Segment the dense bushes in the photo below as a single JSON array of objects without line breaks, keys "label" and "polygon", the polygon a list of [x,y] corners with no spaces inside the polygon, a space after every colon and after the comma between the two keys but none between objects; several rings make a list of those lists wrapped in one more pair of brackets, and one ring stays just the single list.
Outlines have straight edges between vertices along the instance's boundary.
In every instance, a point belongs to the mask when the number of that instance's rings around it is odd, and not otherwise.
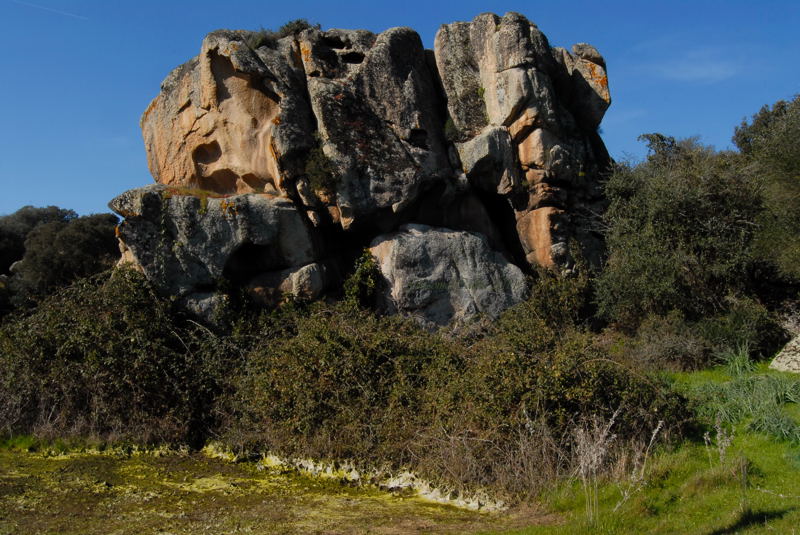
[{"label": "dense bushes", "polygon": [[15,270],[14,289],[20,299],[43,295],[78,278],[85,277],[110,268],[120,256],[114,230],[118,220],[113,214],[97,214],[75,218],[67,222],[55,221],[41,224],[30,232],[25,241],[25,253]]},{"label": "dense bushes", "polygon": [[[488,486],[513,493],[533,492],[552,475],[570,468],[571,426],[592,414],[606,417],[621,407],[626,408],[616,432],[631,439],[650,431],[662,417],[677,423],[682,417],[679,400],[657,383],[610,360],[572,313],[577,299],[582,300],[587,280],[543,274],[531,301],[513,309],[485,336],[467,342],[424,331],[415,322],[397,317],[380,317],[358,305],[360,291],[338,304],[320,303],[306,305],[290,302],[280,310],[259,316],[241,315],[229,334],[214,334],[192,322],[175,317],[136,271],[120,270],[114,274],[80,282],[45,299],[31,314],[8,321],[0,330],[0,424],[5,434],[32,433],[42,436],[85,436],[153,442],[201,442],[211,436],[241,451],[269,450],[283,455],[352,460],[369,465],[409,466],[455,487]],[[527,477],[517,477],[524,464]]]},{"label": "dense bushes", "polygon": [[680,142],[658,135],[647,137],[651,153],[646,161],[638,165],[622,164],[612,174],[605,188],[611,203],[606,216],[609,255],[608,262],[598,280],[598,299],[601,313],[624,326],[634,327],[649,314],[664,314],[677,309],[691,320],[724,311],[726,296],[745,290],[756,261],[753,255],[753,240],[761,207],[757,182],[740,171],[735,154],[717,153],[690,140]]},{"label": "dense bushes", "polygon": [[167,307],[152,292],[142,275],[130,270],[118,270],[114,274],[81,281],[45,299],[32,314],[5,322],[0,331],[0,428],[5,433],[32,433],[45,436],[91,436],[109,439],[128,439],[144,442],[192,442],[207,430],[209,403],[227,356],[207,343],[203,329],[180,332]]},{"label": "dense bushes", "polygon": [[120,256],[114,230],[118,219],[113,214],[98,214],[79,217],[72,211],[50,206],[46,208],[25,207],[10,215],[0,217],[0,275],[14,264],[13,272],[0,281],[0,318],[14,308],[29,306],[45,295],[79,278],[88,276],[110,268]]},{"label": "dense bushes", "polygon": [[764,106],[752,119],[750,123],[744,122],[737,128],[733,139],[749,164],[748,172],[760,180],[766,209],[759,221],[757,248],[760,254],[774,262],[784,275],[791,278],[800,279],[800,146],[797,141],[800,137],[800,96],[796,96],[791,102],[779,101],[772,107]]},{"label": "dense bushes", "polygon": [[25,206],[12,214],[0,217],[0,275],[8,273],[9,267],[15,262],[21,259],[25,251],[25,240],[27,236],[37,225],[52,222],[67,222],[78,217],[74,211],[62,209],[54,206],[43,208]]}]

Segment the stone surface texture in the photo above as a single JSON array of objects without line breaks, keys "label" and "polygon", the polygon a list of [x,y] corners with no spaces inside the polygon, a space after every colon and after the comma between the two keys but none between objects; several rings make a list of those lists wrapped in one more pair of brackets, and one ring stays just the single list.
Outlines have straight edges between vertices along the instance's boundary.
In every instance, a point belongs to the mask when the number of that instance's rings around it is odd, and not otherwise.
[{"label": "stone surface texture", "polygon": [[[580,42],[569,50],[551,47],[537,26],[516,12],[501,17],[487,12],[470,21],[442,25],[436,36],[434,50],[425,50],[418,34],[409,28],[392,28],[377,35],[363,30],[309,28],[281,38],[258,42],[251,31],[218,30],[204,38],[199,55],[169,73],[141,120],[149,167],[158,184],[124,193],[111,202],[111,208],[125,218],[118,231],[124,260],[132,263],[167,293],[179,296],[189,310],[208,318],[224,300],[221,280],[239,287],[266,306],[274,306],[290,293],[312,299],[341,286],[343,276],[359,249],[370,243],[388,282],[387,307],[437,325],[466,321],[478,315],[494,316],[524,295],[522,275],[537,267],[571,270],[579,253],[591,264],[599,261],[603,245],[593,221],[605,209],[599,178],[611,161],[596,130],[610,102],[605,60],[593,46]],[[414,288],[417,283],[445,287],[441,293]]]},{"label": "stone surface texture", "polygon": [[383,307],[390,312],[401,313],[420,318],[423,322],[438,325],[457,323],[480,316],[495,318],[505,309],[524,300],[527,290],[527,281],[523,272],[491,248],[486,238],[480,234],[409,223],[400,227],[397,231],[376,237],[370,245],[370,249],[387,281],[383,294]]},{"label": "stone surface texture", "polygon": [[778,353],[770,364],[770,368],[776,370],[796,373],[800,373],[800,336],[797,336],[792,340]]}]

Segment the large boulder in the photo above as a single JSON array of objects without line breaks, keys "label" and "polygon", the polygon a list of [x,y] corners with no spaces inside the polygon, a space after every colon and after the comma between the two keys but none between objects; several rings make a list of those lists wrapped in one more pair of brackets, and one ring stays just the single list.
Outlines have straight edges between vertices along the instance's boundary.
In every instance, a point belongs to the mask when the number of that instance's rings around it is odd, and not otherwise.
[{"label": "large boulder", "polygon": [[552,47],[537,26],[518,13],[484,14],[469,21],[443,25],[435,37],[435,51],[425,50],[418,34],[409,28],[392,28],[379,34],[363,30],[300,28],[288,35],[226,30],[213,31],[203,40],[199,55],[169,73],[141,120],[150,171],[160,185],[134,190],[112,200],[111,207],[125,219],[118,229],[124,258],[139,268],[166,293],[175,295],[199,316],[210,317],[224,299],[219,290],[233,286],[271,307],[290,293],[314,299],[328,287],[340,285],[349,263],[370,240],[391,284],[392,310],[420,315],[435,325],[479,315],[493,317],[523,295],[522,273],[537,267],[572,270],[576,248],[592,264],[599,264],[603,243],[593,219],[605,209],[599,176],[611,161],[596,130],[610,101],[605,60],[593,46],[581,42],[568,50]]},{"label": "large boulder", "polygon": [[300,62],[297,44],[291,39],[278,40],[273,47],[262,46],[254,51],[247,43],[250,32],[220,30],[209,34],[203,41],[199,55],[171,72],[162,83],[161,91],[144,112],[141,121],[150,171],[157,182],[168,185],[198,188],[222,194],[266,191],[274,193],[291,191],[291,179],[299,173],[304,156],[313,144],[314,120],[305,93],[305,76]]},{"label": "large boulder", "polygon": [[368,32],[339,30],[308,30],[299,35],[299,45],[307,78],[308,92],[319,131],[318,136],[325,155],[331,162],[336,178],[329,196],[343,228],[378,222],[389,228],[398,218],[391,217],[416,201],[431,183],[452,175],[442,128],[444,122],[441,99],[419,35],[409,28],[392,28],[376,36]]},{"label": "large boulder", "polygon": [[800,373],[800,335],[792,340],[778,353],[770,364],[770,368],[781,371]]},{"label": "large boulder", "polygon": [[523,300],[527,291],[526,277],[520,269],[490,247],[487,239],[481,234],[415,224],[402,225],[396,232],[376,237],[369,246],[386,281],[382,298],[383,307],[390,312],[406,314],[417,318],[426,324],[441,326],[453,323],[458,324],[482,316],[494,319],[505,309]]},{"label": "large boulder", "polygon": [[204,316],[219,303],[219,286],[224,280],[252,290],[254,296],[267,304],[276,304],[286,293],[313,299],[321,294],[325,286],[324,267],[318,261],[317,247],[306,220],[290,201],[265,194],[245,194],[229,196],[210,196],[206,193],[161,185],[152,185],[124,193],[111,201],[110,207],[125,218],[117,230],[122,245],[123,261],[132,263],[163,291],[184,300]]}]

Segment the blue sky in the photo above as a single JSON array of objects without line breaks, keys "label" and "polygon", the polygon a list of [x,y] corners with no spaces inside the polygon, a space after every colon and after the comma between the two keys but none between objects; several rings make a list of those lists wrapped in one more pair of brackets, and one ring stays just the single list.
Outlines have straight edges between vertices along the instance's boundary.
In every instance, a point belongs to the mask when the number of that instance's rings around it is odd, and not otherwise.
[{"label": "blue sky", "polygon": [[640,2],[472,1],[446,2],[407,0],[401,2],[291,1],[182,1],[0,0],[0,117],[0,214],[9,213],[26,204],[69,207],[83,214],[107,211],[106,202],[121,191],[151,183],[138,124],[140,114],[158,91],[161,80],[174,67],[198,53],[203,35],[216,28],[276,28],[289,19],[306,18],[327,28],[364,28],[377,32],[396,25],[415,28],[429,48],[439,24],[469,19],[482,12],[520,11],[541,28],[555,47],[586,41],[596,46],[607,60],[613,102],[602,125],[604,139],[614,158],[641,157],[645,149],[635,140],[640,133],[657,131],[678,137],[697,135],[707,144],[727,149],[735,125],[765,104],[800,93],[800,1],[744,1]]}]

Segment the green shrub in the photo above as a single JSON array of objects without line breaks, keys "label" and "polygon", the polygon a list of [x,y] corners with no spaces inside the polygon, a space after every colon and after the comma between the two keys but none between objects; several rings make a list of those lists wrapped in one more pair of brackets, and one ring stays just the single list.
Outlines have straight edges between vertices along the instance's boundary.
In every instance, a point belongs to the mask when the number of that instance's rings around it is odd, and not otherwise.
[{"label": "green shrub", "polygon": [[34,228],[41,224],[52,222],[67,222],[76,218],[77,214],[73,211],[52,206],[44,208],[26,206],[9,215],[0,216],[0,275],[7,273],[10,265],[23,257],[25,250],[25,239]]},{"label": "green shrub", "polygon": [[25,242],[25,253],[15,270],[14,276],[10,282],[15,301],[19,305],[46,294],[79,278],[89,276],[111,268],[120,256],[115,230],[118,218],[112,214],[95,214],[62,221],[58,220],[39,224],[28,233]]},{"label": "green shrub", "polygon": [[296,19],[288,22],[281,26],[277,31],[261,28],[257,31],[249,32],[245,39],[246,44],[252,49],[255,50],[263,46],[271,48],[275,47],[279,39],[292,35],[296,35],[305,30],[313,28],[320,29],[320,24],[313,25],[305,19]]},{"label": "green shrub", "polygon": [[334,164],[325,154],[321,145],[321,141],[317,135],[317,145],[308,152],[305,167],[305,172],[308,179],[310,187],[316,192],[320,192],[326,195],[335,195],[339,180]]},{"label": "green shrub", "polygon": [[210,417],[208,411],[216,386],[214,377],[224,369],[213,338],[200,328],[181,331],[171,317],[167,306],[157,298],[142,275],[132,270],[118,270],[112,274],[81,280],[45,299],[29,315],[13,318],[0,328],[0,431],[7,434],[34,434],[46,437],[90,436],[111,439],[127,439],[142,442],[196,442],[206,432]]},{"label": "green shrub", "polygon": [[346,302],[355,307],[370,308],[374,307],[377,296],[379,290],[379,286],[384,279],[376,260],[369,250],[365,249],[362,254],[355,262],[353,273],[344,281],[344,294]]},{"label": "green shrub", "polygon": [[425,395],[426,384],[452,359],[442,342],[408,321],[397,317],[379,318],[368,312],[343,304],[331,306],[319,304],[295,316],[296,331],[291,335],[273,338],[251,350],[240,373],[234,380],[234,396],[223,403],[232,423],[227,430],[227,438],[234,446],[266,448],[289,455],[307,455],[319,458],[354,459],[364,462],[389,460],[398,464],[408,461],[407,448],[432,405]]},{"label": "green shrub", "polygon": [[800,280],[800,149],[796,140],[800,137],[800,95],[789,102],[779,100],[771,107],[765,106],[753,116],[750,123],[745,121],[737,128],[733,140],[750,163],[749,173],[762,184],[764,201],[766,209],[760,218],[756,244],[758,253],[767,260],[774,263],[786,277]]},{"label": "green shrub", "polygon": [[646,161],[637,165],[626,164],[618,165],[605,185],[610,204],[605,216],[609,255],[603,272],[597,282],[597,296],[600,312],[607,318],[627,328],[634,328],[649,314],[663,315],[677,309],[690,321],[725,311],[725,296],[747,292],[755,262],[753,251],[756,222],[762,210],[758,183],[741,170],[741,163],[736,154],[718,153],[691,140],[678,141],[658,134],[644,136],[652,151]]},{"label": "green shrub", "polygon": [[718,355],[729,351],[747,347],[751,356],[758,358],[769,358],[788,341],[785,331],[781,326],[777,317],[764,306],[751,298],[729,296],[726,302],[726,311],[721,314],[701,319],[694,330],[707,341]]}]

